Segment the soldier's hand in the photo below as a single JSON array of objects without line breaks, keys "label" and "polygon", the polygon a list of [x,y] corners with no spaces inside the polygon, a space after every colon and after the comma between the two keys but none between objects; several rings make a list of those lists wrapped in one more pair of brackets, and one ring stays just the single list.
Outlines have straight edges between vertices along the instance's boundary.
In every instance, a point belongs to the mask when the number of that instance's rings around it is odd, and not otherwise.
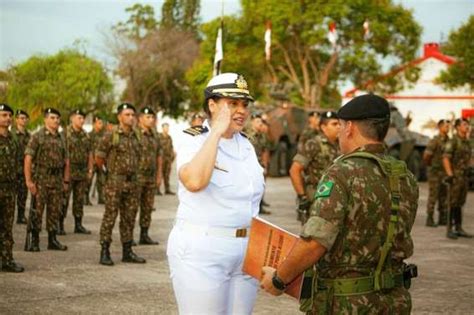
[{"label": "soldier's hand", "polygon": [[443,181],[445,185],[451,185],[453,183],[454,177],[452,176],[449,176],[445,177]]},{"label": "soldier's hand", "polygon": [[307,211],[310,209],[311,203],[309,199],[308,199],[306,195],[299,195],[298,198],[298,210],[303,211]]},{"label": "soldier's hand", "polygon": [[27,181],[26,184],[28,189],[31,193],[32,195],[36,195],[37,193],[37,188],[34,182],[30,181]]},{"label": "soldier's hand", "polygon": [[225,133],[229,127],[231,120],[231,112],[226,102],[219,110],[215,117],[215,119],[213,119],[212,131],[216,132],[219,136]]},{"label": "soldier's hand", "polygon": [[264,266],[262,269],[262,277],[260,283],[260,287],[266,291],[267,292],[275,296],[281,295],[284,292],[275,288],[273,285],[272,279],[276,269],[268,266]]}]

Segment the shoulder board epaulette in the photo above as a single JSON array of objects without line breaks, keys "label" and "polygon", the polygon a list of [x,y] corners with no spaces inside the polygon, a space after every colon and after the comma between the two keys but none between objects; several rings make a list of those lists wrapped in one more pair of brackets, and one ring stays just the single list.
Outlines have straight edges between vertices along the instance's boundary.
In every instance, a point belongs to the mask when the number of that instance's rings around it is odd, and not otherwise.
[{"label": "shoulder board epaulette", "polygon": [[244,137],[248,139],[249,139],[249,135],[246,133],[242,131],[239,133]]},{"label": "shoulder board epaulette", "polygon": [[193,136],[199,135],[204,133],[208,132],[208,128],[204,126],[195,126],[187,129],[183,130],[183,132]]}]

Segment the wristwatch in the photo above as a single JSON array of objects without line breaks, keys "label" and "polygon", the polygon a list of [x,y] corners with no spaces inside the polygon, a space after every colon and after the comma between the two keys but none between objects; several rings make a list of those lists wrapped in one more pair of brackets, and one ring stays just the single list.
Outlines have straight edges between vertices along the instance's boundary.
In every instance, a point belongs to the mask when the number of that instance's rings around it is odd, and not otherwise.
[{"label": "wristwatch", "polygon": [[276,272],[276,270],[272,278],[272,283],[275,288],[281,291],[284,291],[287,287],[287,286],[283,281],[281,278],[279,278]]}]

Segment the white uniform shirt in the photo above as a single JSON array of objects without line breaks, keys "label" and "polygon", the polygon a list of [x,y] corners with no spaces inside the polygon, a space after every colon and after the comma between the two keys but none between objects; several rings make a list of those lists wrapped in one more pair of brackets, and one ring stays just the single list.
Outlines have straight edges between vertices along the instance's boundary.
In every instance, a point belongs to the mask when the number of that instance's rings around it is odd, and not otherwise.
[{"label": "white uniform shirt", "polygon": [[[263,169],[258,162],[254,148],[247,138],[237,132],[231,139],[221,138],[218,145],[216,161],[209,184],[205,189],[194,193],[187,190],[180,180],[178,187],[179,204],[176,218],[195,224],[206,226],[236,228],[249,227],[251,219],[259,213],[259,204],[264,191],[264,182]],[[177,166],[178,174],[180,167],[191,161],[209,136],[211,128],[206,120],[203,125],[210,130],[194,137],[185,133],[177,149]]]}]

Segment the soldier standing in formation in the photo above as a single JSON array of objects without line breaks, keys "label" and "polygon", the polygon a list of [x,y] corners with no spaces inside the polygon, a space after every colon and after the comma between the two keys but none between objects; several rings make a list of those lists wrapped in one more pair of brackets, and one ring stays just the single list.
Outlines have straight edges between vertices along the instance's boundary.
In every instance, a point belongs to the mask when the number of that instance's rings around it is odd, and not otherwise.
[{"label": "soldier standing in formation", "polygon": [[[456,131],[452,138],[445,145],[443,156],[443,164],[447,177],[445,181],[449,186],[449,217],[447,237],[453,239],[460,237],[464,237],[471,238],[472,236],[464,231],[462,227],[462,208],[466,202],[468,189],[469,169],[471,154],[471,146],[468,138],[469,124],[466,119],[456,119],[454,126]],[[451,228],[454,224],[454,230]]]},{"label": "soldier standing in formation", "polygon": [[15,112],[15,124],[12,130],[13,135],[17,140],[20,152],[17,170],[18,177],[17,188],[17,209],[18,213],[17,218],[17,224],[26,224],[25,211],[26,202],[28,193],[28,189],[26,185],[24,174],[24,152],[31,136],[29,132],[26,128],[29,120],[29,115],[23,110],[20,109]]},{"label": "soldier standing in formation", "polygon": [[58,235],[65,235],[64,226],[64,221],[66,217],[69,204],[69,200],[72,193],[73,199],[72,210],[75,224],[74,233],[85,234],[92,233],[82,225],[82,221],[84,213],[85,196],[89,181],[93,173],[93,160],[91,143],[87,133],[83,128],[85,120],[85,113],[78,109],[72,112],[70,118],[71,124],[64,129],[63,136],[65,140],[70,163],[70,176],[71,180],[68,191],[64,195],[64,199],[62,205],[62,209],[59,220],[59,224]]},{"label": "soldier standing in formation", "polygon": [[[97,148],[100,141],[105,133],[105,127],[104,120],[98,116],[94,116],[93,121],[93,128],[89,134],[89,138],[91,142],[92,148],[93,159],[95,160],[95,151]],[[93,175],[96,179],[95,186],[97,187],[98,199],[98,204],[104,204],[105,202],[104,198],[103,189],[105,182],[105,176],[102,171],[96,167],[95,162],[93,169],[94,170]],[[89,193],[92,187],[93,180],[93,176],[89,182],[87,193],[87,200],[89,197]]]},{"label": "soldier standing in formation", "polygon": [[434,209],[437,202],[438,204],[438,213],[439,211],[438,222],[439,225],[446,225],[447,221],[446,204],[446,189],[443,181],[446,174],[443,168],[442,159],[443,151],[446,144],[449,139],[448,132],[449,132],[450,122],[443,119],[437,123],[439,134],[430,140],[424,152],[424,156],[423,157],[425,164],[429,166],[428,180],[429,188],[429,195],[427,205],[427,215],[426,226],[431,227],[436,227],[437,225],[434,220]]},{"label": "soldier standing in formation", "polygon": [[320,126],[319,128],[320,120],[320,114],[317,112],[313,111],[308,114],[308,118],[306,127],[305,128],[302,132],[299,138],[297,148],[298,150],[302,150],[307,140],[312,139],[320,133]]},{"label": "soldier standing in formation", "polygon": [[141,132],[141,152],[139,164],[138,174],[140,213],[139,223],[141,228],[140,235],[139,244],[148,245],[156,245],[160,243],[153,240],[149,237],[148,231],[151,223],[155,192],[161,181],[161,149],[159,137],[155,130],[155,112],[149,107],[145,107],[141,109],[138,124],[139,132]]},{"label": "soldier standing in formation", "polygon": [[66,145],[64,140],[58,131],[60,124],[60,112],[53,108],[47,108],[44,113],[44,122],[45,126],[32,135],[25,151],[25,161],[24,167],[26,184],[32,196],[35,196],[35,206],[28,220],[31,220],[32,230],[31,234],[32,238],[31,247],[26,250],[31,251],[40,251],[39,242],[39,236],[42,226],[42,217],[45,207],[47,211],[47,217],[46,228],[48,232],[48,249],[55,250],[67,250],[67,246],[62,245],[56,238],[59,219],[64,192],[67,191],[70,179],[69,162]]},{"label": "soldier standing in formation", "polygon": [[299,149],[293,160],[290,170],[290,177],[298,199],[298,219],[303,225],[308,217],[308,212],[310,204],[313,199],[316,188],[324,170],[328,167],[339,154],[337,140],[340,126],[337,113],[329,111],[321,114],[320,121],[320,134],[305,141],[303,146]]},{"label": "soldier standing in formation", "polygon": [[262,288],[274,295],[280,295],[291,281],[307,269],[316,266],[316,278],[313,283],[312,306],[305,309],[309,314],[410,314],[412,304],[409,291],[410,279],[416,275],[416,265],[407,266],[403,261],[413,254],[413,243],[410,233],[415,219],[418,199],[418,189],[416,180],[403,161],[396,160],[387,154],[383,141],[389,127],[390,112],[387,100],[372,94],[356,97],[340,109],[338,113],[341,123],[339,146],[343,154],[324,173],[318,186],[311,210],[311,217],[305,225],[299,239],[288,256],[276,270],[270,267],[263,267]]},{"label": "soldier standing in formation", "polygon": [[[171,167],[175,157],[175,155],[172,138],[169,134],[169,123],[162,123],[162,132],[159,136],[160,138],[160,142],[162,150],[162,178],[164,183],[165,189],[165,194],[170,195],[176,195],[170,188],[170,179]],[[161,194],[159,185],[157,188],[159,196]]]},{"label": "soldier standing in formation", "polygon": [[2,271],[19,273],[24,271],[23,267],[14,261],[12,251],[14,242],[12,230],[15,212],[15,190],[18,177],[16,171],[18,167],[18,157],[22,155],[19,145],[12,134],[8,129],[12,122],[13,111],[11,107],[6,104],[0,104],[0,210],[0,237],[1,269]]},{"label": "soldier standing in formation", "polygon": [[114,264],[110,256],[110,245],[112,241],[112,231],[117,217],[120,212],[120,233],[123,250],[122,261],[134,263],[146,263],[145,259],[138,256],[132,251],[133,235],[134,223],[139,204],[138,195],[138,186],[137,177],[138,165],[141,153],[140,142],[141,135],[133,129],[136,111],[133,105],[127,103],[123,103],[117,107],[117,114],[119,125],[110,132],[105,134],[97,149],[95,154],[97,167],[101,169],[106,169],[107,175],[105,190],[106,197],[105,209],[100,230],[100,241],[101,247],[100,260],[100,264],[106,265],[110,266]]}]

